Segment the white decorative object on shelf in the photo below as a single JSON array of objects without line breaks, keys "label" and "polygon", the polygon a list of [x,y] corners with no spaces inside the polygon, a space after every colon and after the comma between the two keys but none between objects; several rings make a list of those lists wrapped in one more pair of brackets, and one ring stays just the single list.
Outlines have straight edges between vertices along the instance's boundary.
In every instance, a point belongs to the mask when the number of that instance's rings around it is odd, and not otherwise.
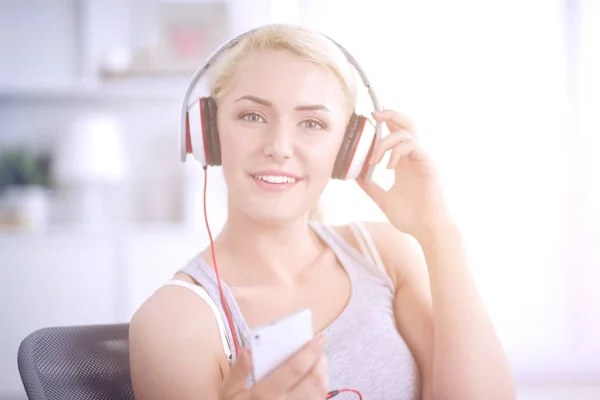
[{"label": "white decorative object on shelf", "polygon": [[108,227],[115,219],[115,209],[111,205],[111,196],[127,176],[127,167],[125,151],[120,124],[116,117],[109,114],[86,114],[75,120],[68,130],[59,137],[55,155],[54,177],[58,185],[58,189],[62,220],[76,224],[83,228],[94,229]]},{"label": "white decorative object on shelf", "polygon": [[48,217],[48,189],[37,185],[26,185],[18,186],[14,185],[7,188],[0,197],[0,230],[8,229],[23,232],[30,232],[41,233],[45,231],[47,227]]},{"label": "white decorative object on shelf", "polygon": [[124,147],[122,140],[120,122],[110,114],[86,114],[77,119],[60,139],[56,152],[55,178],[62,183],[89,183],[93,182],[106,183],[116,183],[121,181],[126,175]]}]

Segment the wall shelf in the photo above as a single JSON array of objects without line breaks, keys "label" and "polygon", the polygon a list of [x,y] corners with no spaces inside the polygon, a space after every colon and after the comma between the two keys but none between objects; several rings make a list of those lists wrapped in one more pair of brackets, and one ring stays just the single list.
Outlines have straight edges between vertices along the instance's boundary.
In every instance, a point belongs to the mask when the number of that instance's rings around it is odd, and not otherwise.
[{"label": "wall shelf", "polygon": [[168,80],[163,81],[155,80],[151,82],[116,82],[97,84],[85,84],[69,83],[46,85],[29,85],[25,84],[0,86],[0,101],[34,101],[38,102],[67,101],[84,101],[88,100],[97,101],[145,101],[180,101],[187,85],[187,80]]}]

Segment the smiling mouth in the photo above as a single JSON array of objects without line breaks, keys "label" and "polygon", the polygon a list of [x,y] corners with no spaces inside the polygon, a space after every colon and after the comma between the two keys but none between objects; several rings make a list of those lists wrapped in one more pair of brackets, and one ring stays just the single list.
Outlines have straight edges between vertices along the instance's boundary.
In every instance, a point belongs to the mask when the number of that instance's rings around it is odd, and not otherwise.
[{"label": "smiling mouth", "polygon": [[286,176],[268,175],[251,175],[254,179],[258,180],[272,184],[289,184],[298,182],[298,179],[297,179],[293,177]]},{"label": "smiling mouth", "polygon": [[260,175],[251,174],[250,176],[257,186],[264,190],[272,192],[278,192],[285,191],[294,187],[304,179],[298,177],[286,175],[266,174],[258,174]]}]

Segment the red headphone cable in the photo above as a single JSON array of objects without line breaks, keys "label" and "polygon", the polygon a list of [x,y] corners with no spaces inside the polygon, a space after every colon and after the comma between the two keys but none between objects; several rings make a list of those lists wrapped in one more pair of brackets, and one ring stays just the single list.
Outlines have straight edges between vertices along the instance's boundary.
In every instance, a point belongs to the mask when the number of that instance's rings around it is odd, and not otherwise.
[{"label": "red headphone cable", "polygon": [[[218,285],[219,292],[222,305],[225,312],[229,327],[234,343],[236,354],[239,354],[238,342],[230,313],[224,294],[217,264],[213,239],[208,220],[207,211],[207,167],[204,165],[204,182],[203,199],[204,217],[211,248],[211,254]],[[357,394],[359,400],[362,400],[362,396],[360,392],[354,389],[343,388],[345,389],[334,390],[328,393],[326,399],[330,399],[343,392],[351,392]]]},{"label": "red headphone cable", "polygon": [[359,400],[363,400],[362,396],[360,392],[354,389],[350,389],[346,388],[344,389],[335,390],[330,392],[329,392],[326,398],[326,399],[330,399],[336,396],[341,393],[345,392],[349,392],[354,393],[358,396]]},{"label": "red headphone cable", "polygon": [[218,268],[216,261],[215,250],[214,243],[209,224],[208,220],[207,211],[207,173],[207,168],[208,167],[204,166],[204,190],[203,196],[204,214],[205,222],[210,242],[212,258],[215,272],[217,279],[221,302],[226,315],[229,327],[235,347],[236,355],[239,354],[238,342],[230,313],[224,294]]}]

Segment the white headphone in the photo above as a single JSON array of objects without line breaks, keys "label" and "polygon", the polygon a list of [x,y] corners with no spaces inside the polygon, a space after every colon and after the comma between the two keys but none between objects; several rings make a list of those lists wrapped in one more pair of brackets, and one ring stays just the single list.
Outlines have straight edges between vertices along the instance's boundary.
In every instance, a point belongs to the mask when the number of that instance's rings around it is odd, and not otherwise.
[{"label": "white headphone", "polygon": [[[195,72],[187,89],[182,102],[180,120],[180,142],[181,160],[185,162],[188,154],[193,154],[194,158],[201,163],[203,167],[221,165],[221,154],[219,136],[217,128],[217,108],[216,103],[212,97],[200,97],[190,102],[191,95],[197,83],[204,74],[223,53],[238,44],[243,38],[261,28],[257,28],[240,35],[220,46],[208,59],[205,65]],[[378,122],[374,125],[367,117],[353,113],[348,124],[344,138],[337,155],[331,177],[335,179],[352,180],[357,178],[365,166],[365,162],[374,144],[382,139],[382,123]],[[356,69],[369,93],[375,111],[382,111],[375,92],[361,67],[351,54],[342,46],[327,36],[322,35],[338,47],[346,57],[349,63]],[[365,177],[366,182],[370,181],[374,171],[374,166],[368,166]]]}]

